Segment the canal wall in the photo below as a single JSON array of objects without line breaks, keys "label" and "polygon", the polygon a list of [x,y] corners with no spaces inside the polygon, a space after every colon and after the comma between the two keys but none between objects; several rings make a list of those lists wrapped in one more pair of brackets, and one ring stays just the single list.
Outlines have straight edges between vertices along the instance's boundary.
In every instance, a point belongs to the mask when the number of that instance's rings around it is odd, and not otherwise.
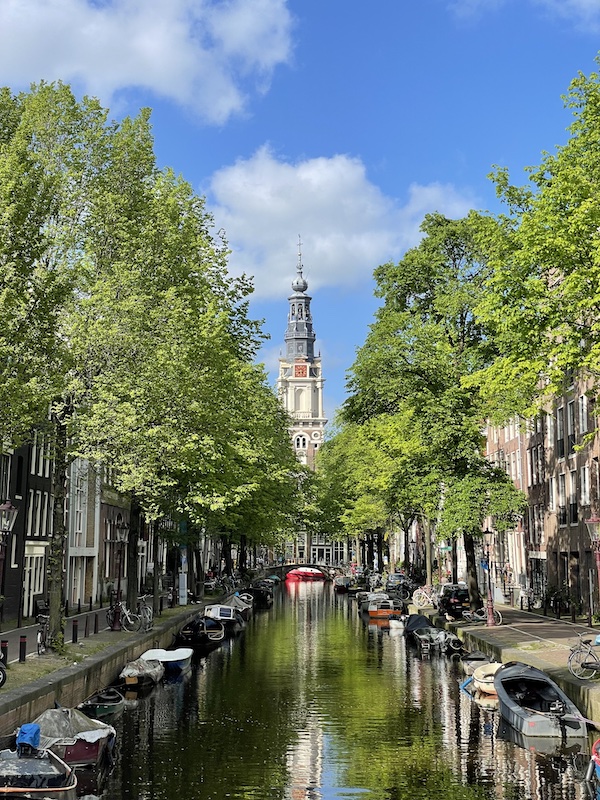
[{"label": "canal wall", "polygon": [[[172,645],[174,635],[187,621],[198,613],[198,605],[164,622],[155,623],[151,631],[136,634],[106,647],[96,654],[88,656],[80,662],[48,674],[18,689],[3,689],[0,695],[0,737],[12,736],[19,725],[31,721],[44,711],[58,704],[65,707],[73,707],[95,692],[115,682],[126,663],[135,659],[150,648],[166,648]],[[110,632],[97,634],[97,639],[105,635],[110,636]]]}]

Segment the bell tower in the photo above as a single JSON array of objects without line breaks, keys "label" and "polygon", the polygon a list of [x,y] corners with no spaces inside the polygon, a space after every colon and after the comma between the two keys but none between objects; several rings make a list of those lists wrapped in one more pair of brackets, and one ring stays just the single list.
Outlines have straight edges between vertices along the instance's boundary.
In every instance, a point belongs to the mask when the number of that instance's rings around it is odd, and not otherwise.
[{"label": "bell tower", "polygon": [[324,416],[323,405],[323,380],[320,354],[315,356],[314,347],[316,336],[313,330],[310,303],[312,298],[306,294],[308,283],[304,277],[301,255],[301,242],[299,236],[297,274],[292,283],[292,294],[288,297],[289,305],[287,326],[284,337],[286,347],[285,356],[279,359],[279,374],[277,384],[278,393],[284,408],[293,421],[290,431],[294,448],[299,461],[314,469],[316,452],[323,441],[324,429],[327,421]]}]

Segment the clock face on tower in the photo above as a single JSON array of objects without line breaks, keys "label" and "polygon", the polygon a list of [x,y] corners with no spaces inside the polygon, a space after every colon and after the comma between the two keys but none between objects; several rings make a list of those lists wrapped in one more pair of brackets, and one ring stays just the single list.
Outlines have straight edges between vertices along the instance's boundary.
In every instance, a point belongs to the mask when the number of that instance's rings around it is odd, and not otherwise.
[{"label": "clock face on tower", "polygon": [[294,365],[294,377],[299,378],[307,378],[307,365]]}]

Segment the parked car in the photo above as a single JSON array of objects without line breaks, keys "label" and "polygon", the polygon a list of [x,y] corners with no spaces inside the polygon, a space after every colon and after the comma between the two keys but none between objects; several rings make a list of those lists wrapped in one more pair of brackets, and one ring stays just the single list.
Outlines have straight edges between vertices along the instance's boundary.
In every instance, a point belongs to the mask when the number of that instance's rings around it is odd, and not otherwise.
[{"label": "parked car", "polygon": [[469,593],[466,585],[447,584],[441,587],[437,608],[440,614],[449,616],[454,619],[461,619],[464,610],[470,607]]}]

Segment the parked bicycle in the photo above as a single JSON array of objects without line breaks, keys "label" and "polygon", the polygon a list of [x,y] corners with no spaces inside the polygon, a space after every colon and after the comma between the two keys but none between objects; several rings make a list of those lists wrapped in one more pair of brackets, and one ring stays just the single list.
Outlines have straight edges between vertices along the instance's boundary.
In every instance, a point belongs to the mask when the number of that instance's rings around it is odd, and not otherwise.
[{"label": "parked bicycle", "polygon": [[145,632],[151,630],[153,626],[153,607],[147,601],[148,595],[142,595],[138,600],[138,609],[141,622],[140,630]]},{"label": "parked bicycle", "polygon": [[433,588],[429,586],[423,586],[413,592],[412,601],[415,606],[419,609],[429,606],[435,607],[437,600],[437,594]]},{"label": "parked bicycle", "polygon": [[[462,618],[468,622],[487,622],[488,616],[488,611],[487,607],[483,607],[474,611],[470,609],[463,610],[462,614]],[[503,620],[501,612],[494,608],[493,613],[494,625],[502,625]]]},{"label": "parked bicycle", "polygon": [[41,655],[46,652],[48,645],[49,623],[49,615],[37,614],[36,621],[38,625],[38,628],[36,636],[37,650],[37,654]]},{"label": "parked bicycle", "polygon": [[127,608],[121,600],[107,609],[106,616],[107,624],[111,629],[114,625],[116,610],[119,609],[121,627],[128,632],[135,632],[140,630],[142,622],[141,617]]},{"label": "parked bicycle", "polygon": [[593,643],[591,638],[584,639],[585,633],[578,634],[579,640],[577,644],[571,646],[568,661],[568,668],[572,675],[580,679],[593,679],[600,671],[600,659],[593,648],[600,646],[600,636],[596,637]]}]

